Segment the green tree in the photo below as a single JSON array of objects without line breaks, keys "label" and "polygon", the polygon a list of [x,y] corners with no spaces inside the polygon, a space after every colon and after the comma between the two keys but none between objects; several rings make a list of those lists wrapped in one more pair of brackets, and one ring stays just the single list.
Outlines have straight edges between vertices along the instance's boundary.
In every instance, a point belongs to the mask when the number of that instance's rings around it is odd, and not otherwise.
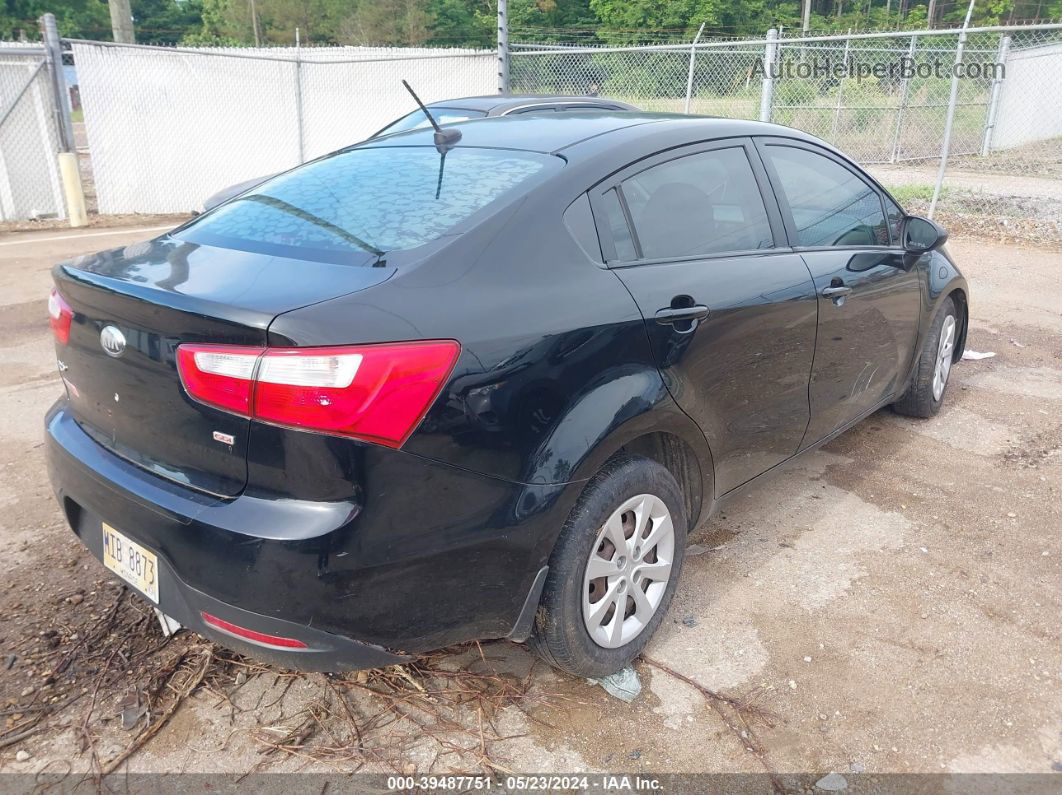
[{"label": "green tree", "polygon": [[48,11],[55,14],[60,34],[65,36],[90,38],[103,35],[110,39],[109,13],[106,3],[101,0],[63,0],[53,3],[46,0],[0,0],[0,39],[16,39],[22,37],[35,40],[40,38],[37,19]]},{"label": "green tree", "polygon": [[201,24],[203,9],[202,0],[132,0],[132,10],[137,41],[141,43],[156,43],[170,45],[179,43],[187,33]]}]

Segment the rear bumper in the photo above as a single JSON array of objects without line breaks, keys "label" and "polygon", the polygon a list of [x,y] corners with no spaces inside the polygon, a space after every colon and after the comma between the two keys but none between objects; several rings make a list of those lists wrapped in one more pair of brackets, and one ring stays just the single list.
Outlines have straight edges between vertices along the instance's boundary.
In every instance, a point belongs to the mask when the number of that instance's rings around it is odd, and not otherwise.
[{"label": "rear bumper", "polygon": [[[148,473],[104,449],[80,429],[61,399],[46,416],[47,459],[52,486],[72,529],[97,559],[102,559],[102,521],[158,555],[160,575],[159,608],[185,626],[249,656],[304,670],[343,670],[391,664],[407,659],[407,654],[467,640],[516,634],[569,505],[566,486],[526,486],[477,475],[399,451],[364,444],[349,500],[304,501],[248,489],[236,499],[220,499]],[[208,626],[200,616],[204,612],[253,631],[304,641],[309,649],[292,650],[261,646]]]},{"label": "rear bumper", "polygon": [[[404,662],[411,657],[376,646],[293,622],[252,612],[219,600],[187,584],[168,561],[160,557],[158,562],[159,592],[158,608],[183,626],[241,654],[284,667],[308,671],[338,671],[377,667]],[[237,626],[277,637],[294,639],[305,643],[306,648],[284,649],[247,640],[209,625],[203,619],[204,612]],[[102,560],[102,520],[91,511],[81,509],[73,528],[84,545],[98,560]]]}]

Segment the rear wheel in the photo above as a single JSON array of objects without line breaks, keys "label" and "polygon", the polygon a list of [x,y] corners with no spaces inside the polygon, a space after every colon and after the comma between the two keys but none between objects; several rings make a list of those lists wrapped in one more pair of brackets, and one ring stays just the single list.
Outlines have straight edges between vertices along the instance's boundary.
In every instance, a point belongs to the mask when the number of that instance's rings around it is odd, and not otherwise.
[{"label": "rear wheel", "polygon": [[927,418],[937,414],[943,401],[946,392],[960,331],[958,311],[954,299],[948,298],[939,309],[921,349],[913,379],[904,395],[892,406],[896,412],[908,416]]},{"label": "rear wheel", "polygon": [[609,462],[586,488],[564,528],[552,556],[549,571],[531,640],[532,647],[551,664],[577,675],[597,678],[620,670],[642,650],[663,618],[674,592],[682,564],[688,527],[681,492],[673,476],[663,466],[649,459],[624,455]]}]

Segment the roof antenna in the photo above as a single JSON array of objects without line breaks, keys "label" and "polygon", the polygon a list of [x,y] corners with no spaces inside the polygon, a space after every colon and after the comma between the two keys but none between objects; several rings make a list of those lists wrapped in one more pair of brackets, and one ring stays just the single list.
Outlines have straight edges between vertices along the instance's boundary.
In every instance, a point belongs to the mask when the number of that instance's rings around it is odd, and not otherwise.
[{"label": "roof antenna", "polygon": [[437,149],[440,153],[445,155],[446,151],[453,147],[461,139],[462,135],[460,130],[453,128],[443,130],[411,87],[404,79],[401,82],[417,103],[431,124],[434,130],[434,142]]}]

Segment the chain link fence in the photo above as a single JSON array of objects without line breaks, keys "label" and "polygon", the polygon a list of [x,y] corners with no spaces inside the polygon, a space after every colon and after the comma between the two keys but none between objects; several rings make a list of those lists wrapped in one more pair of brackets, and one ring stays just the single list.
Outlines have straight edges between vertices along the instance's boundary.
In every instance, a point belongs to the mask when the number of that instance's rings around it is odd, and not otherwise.
[{"label": "chain link fence", "polygon": [[[514,45],[508,62],[513,93],[609,95],[649,110],[767,120],[805,130],[838,146],[874,173],[912,212],[928,212],[943,149],[950,155],[936,216],[954,229],[1062,243],[1062,50],[1062,24],[971,29],[965,36],[954,30],[808,36],[769,33],[766,38],[632,47]],[[86,187],[101,213],[169,213],[195,210],[206,197],[227,185],[276,172],[364,138],[413,107],[399,81],[407,78],[427,102],[496,91],[496,51],[342,47],[320,48],[165,48],[70,40],[84,120],[74,124],[79,148],[88,148],[93,183]],[[64,216],[63,201],[54,155],[59,145],[46,61],[39,48],[0,45],[0,219]],[[951,91],[960,39],[964,37],[954,100]],[[948,115],[952,116],[951,135],[943,141]]]},{"label": "chain link fence", "polygon": [[[1062,243],[1062,92],[1062,25],[970,29],[958,57],[960,31],[917,31],[808,37],[770,33],[766,39],[633,47],[512,45],[511,82],[513,92],[602,94],[624,100],[648,110],[765,120],[801,129],[834,144],[870,170],[913,212],[928,212],[942,154],[947,115],[953,113],[947,173],[935,215],[951,227]],[[952,74],[958,74],[955,102],[951,102]]]},{"label": "chain link fence", "polygon": [[61,218],[65,216],[65,207],[56,158],[58,135],[51,80],[43,48],[0,42],[0,222],[36,218]]},{"label": "chain link fence", "polygon": [[400,83],[406,78],[426,103],[461,95],[493,93],[497,84],[495,51],[340,47],[332,48],[168,48],[71,41],[99,213],[181,213],[197,209],[208,196],[229,185],[281,171],[363,139],[416,107]]}]

